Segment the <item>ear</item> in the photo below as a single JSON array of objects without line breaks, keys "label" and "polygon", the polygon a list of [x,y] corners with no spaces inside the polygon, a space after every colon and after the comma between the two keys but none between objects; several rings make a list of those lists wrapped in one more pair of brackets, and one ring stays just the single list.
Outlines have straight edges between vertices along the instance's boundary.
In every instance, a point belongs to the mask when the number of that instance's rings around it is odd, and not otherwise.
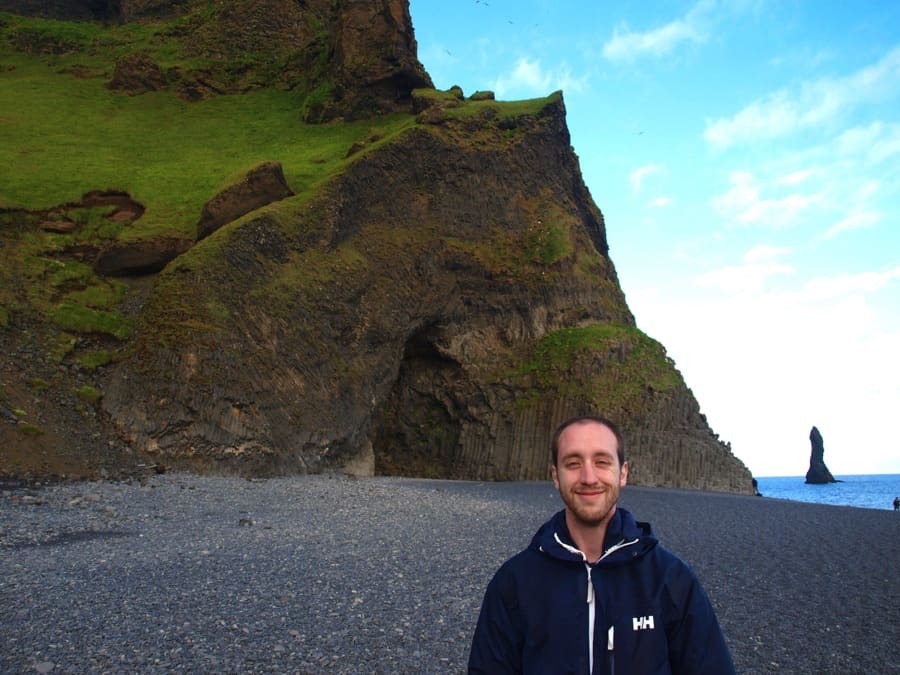
[{"label": "ear", "polygon": [[551,464],[550,467],[550,475],[556,489],[559,489],[559,484],[556,466]]},{"label": "ear", "polygon": [[627,461],[622,464],[620,479],[619,484],[620,482],[620,487],[625,487],[627,483],[627,479],[629,467],[629,463]]}]

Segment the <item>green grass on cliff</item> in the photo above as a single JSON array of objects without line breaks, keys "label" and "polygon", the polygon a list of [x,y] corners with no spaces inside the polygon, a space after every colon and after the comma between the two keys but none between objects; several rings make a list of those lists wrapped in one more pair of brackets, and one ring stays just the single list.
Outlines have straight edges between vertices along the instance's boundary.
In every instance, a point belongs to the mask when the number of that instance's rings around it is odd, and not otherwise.
[{"label": "green grass on cliff", "polygon": [[101,79],[79,79],[59,73],[40,63],[0,73],[0,164],[15,168],[0,185],[0,206],[42,209],[66,202],[76,202],[89,190],[124,190],[147,208],[140,222],[140,236],[166,234],[193,237],[201,208],[230,178],[268,159],[282,162],[288,184],[298,193],[340,168],[350,147],[373,134],[390,135],[412,122],[411,118],[400,116],[353,124],[307,125],[301,122],[296,94],[270,89],[238,96],[222,96],[191,104],[168,93],[149,93],[132,97],[110,91]]},{"label": "green grass on cliff", "polygon": [[[557,390],[559,395],[573,396],[589,401],[601,410],[610,410],[612,406],[622,407],[642,396],[648,387],[661,392],[669,391],[682,384],[679,373],[662,345],[635,327],[623,325],[602,323],[575,328],[558,329],[547,334],[534,346],[530,355],[507,375],[514,381],[528,382],[535,397],[548,390]],[[585,377],[579,377],[578,373],[586,373]]]}]

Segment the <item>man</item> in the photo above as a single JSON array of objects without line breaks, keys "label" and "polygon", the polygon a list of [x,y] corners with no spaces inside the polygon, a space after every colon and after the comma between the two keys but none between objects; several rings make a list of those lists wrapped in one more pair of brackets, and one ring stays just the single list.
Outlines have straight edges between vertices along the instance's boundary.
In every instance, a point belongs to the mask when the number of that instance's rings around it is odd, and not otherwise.
[{"label": "man", "polygon": [[617,506],[621,488],[626,485],[628,470],[621,433],[613,423],[601,417],[585,416],[567,420],[556,430],[552,442],[551,477],[566,507],[540,528],[528,548],[504,563],[488,585],[475,632],[469,660],[469,673],[695,673],[709,675],[735,673],[731,657],[709,599],[690,567],[658,543],[647,523],[637,523],[629,512]]}]

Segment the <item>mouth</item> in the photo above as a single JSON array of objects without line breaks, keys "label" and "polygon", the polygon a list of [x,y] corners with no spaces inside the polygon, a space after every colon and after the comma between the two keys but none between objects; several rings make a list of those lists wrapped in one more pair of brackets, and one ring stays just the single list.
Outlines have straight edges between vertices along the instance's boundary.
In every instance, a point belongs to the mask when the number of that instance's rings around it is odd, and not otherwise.
[{"label": "mouth", "polygon": [[599,497],[603,494],[603,490],[578,490],[574,493],[582,498],[591,499]]}]

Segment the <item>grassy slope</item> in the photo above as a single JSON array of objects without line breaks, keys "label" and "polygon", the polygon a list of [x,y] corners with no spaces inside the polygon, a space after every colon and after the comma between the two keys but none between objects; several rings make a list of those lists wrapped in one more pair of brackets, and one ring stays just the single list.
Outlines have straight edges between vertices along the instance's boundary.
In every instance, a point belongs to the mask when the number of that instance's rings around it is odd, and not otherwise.
[{"label": "grassy slope", "polygon": [[96,24],[47,21],[0,14],[0,166],[7,167],[0,182],[0,208],[39,210],[77,201],[90,190],[124,190],[147,208],[143,216],[129,228],[107,222],[101,209],[75,213],[79,227],[75,234],[45,233],[12,212],[0,213],[0,235],[6,240],[5,255],[12,262],[0,270],[0,307],[4,324],[15,310],[35,310],[64,329],[126,337],[128,328],[118,322],[99,313],[123,298],[120,282],[97,278],[87,265],[55,255],[71,245],[102,246],[111,239],[135,239],[168,236],[193,238],[202,205],[220,189],[263,160],[281,161],[288,182],[297,194],[307,192],[346,164],[347,149],[375,134],[387,139],[414,122],[412,116],[393,116],[352,124],[306,125],[300,119],[304,93],[273,88],[189,103],[166,91],[131,97],[108,89],[115,56],[130,49],[149,48],[159,64],[187,68],[191,63],[172,61],[179,50],[177,39],[161,39],[166,25],[106,27]]},{"label": "grassy slope", "polygon": [[39,209],[80,199],[83,193],[93,189],[124,189],[147,208],[138,228],[146,235],[168,233],[193,236],[202,204],[238,174],[269,158],[282,162],[289,185],[298,193],[339,168],[350,146],[373,133],[391,134],[413,121],[400,116],[352,124],[306,125],[300,120],[298,94],[270,89],[189,104],[166,92],[131,97],[108,90],[103,79],[78,79],[41,63],[30,62],[0,74],[0,100],[4,111],[0,120],[0,164],[15,168],[0,184],[0,206]]}]

